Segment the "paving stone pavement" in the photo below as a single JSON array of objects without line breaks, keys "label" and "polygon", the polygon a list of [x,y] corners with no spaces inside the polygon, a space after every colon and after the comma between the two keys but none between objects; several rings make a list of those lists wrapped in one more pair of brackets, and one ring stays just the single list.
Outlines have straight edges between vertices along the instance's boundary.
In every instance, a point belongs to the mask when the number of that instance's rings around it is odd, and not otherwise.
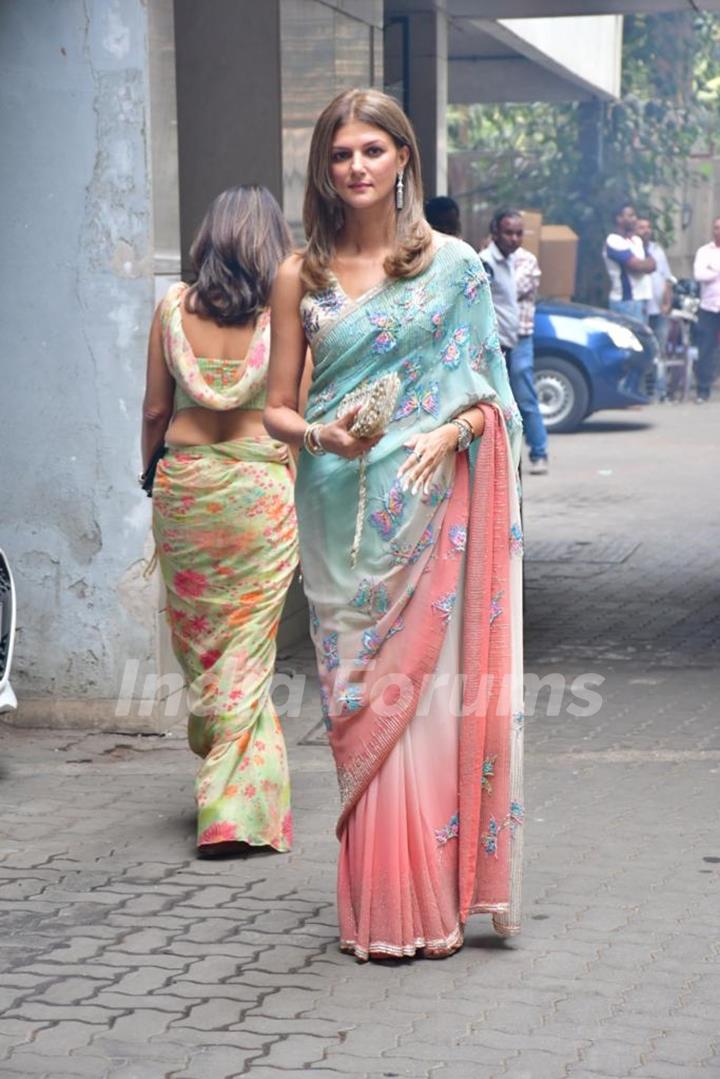
[{"label": "paving stone pavement", "polygon": [[[471,921],[465,948],[450,960],[359,964],[338,952],[334,900],[336,787],[329,754],[317,727],[317,689],[310,676],[302,714],[286,721],[293,775],[297,839],[292,855],[256,854],[244,860],[198,861],[193,851],[192,759],[176,726],[167,737],[28,730],[4,724],[0,757],[0,1076],[111,1079],[280,1079],[299,1075],[479,1079],[706,1079],[720,1075],[718,1023],[720,1004],[718,777],[720,766],[718,639],[720,554],[715,454],[720,406],[654,406],[644,412],[599,417],[578,434],[552,439],[551,474],[526,479],[528,714],[525,934],[507,943],[496,938],[483,917]],[[306,675],[311,667],[306,649],[282,658],[281,669]],[[599,708],[589,707],[577,678],[598,675]]]}]

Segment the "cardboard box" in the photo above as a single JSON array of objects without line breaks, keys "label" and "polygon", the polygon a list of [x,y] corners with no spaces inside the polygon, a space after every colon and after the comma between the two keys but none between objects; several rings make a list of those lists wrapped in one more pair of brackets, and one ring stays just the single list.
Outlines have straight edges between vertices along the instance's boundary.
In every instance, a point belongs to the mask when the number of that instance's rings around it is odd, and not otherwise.
[{"label": "cardboard box", "polygon": [[574,295],[577,258],[578,236],[566,225],[542,225],[540,233],[540,252],[538,257],[542,274],[539,291],[541,296],[569,300]]},{"label": "cardboard box", "polygon": [[523,247],[528,250],[539,259],[539,255],[541,238],[541,231],[543,219],[542,213],[531,210],[521,210],[523,221],[524,232],[523,241]]}]

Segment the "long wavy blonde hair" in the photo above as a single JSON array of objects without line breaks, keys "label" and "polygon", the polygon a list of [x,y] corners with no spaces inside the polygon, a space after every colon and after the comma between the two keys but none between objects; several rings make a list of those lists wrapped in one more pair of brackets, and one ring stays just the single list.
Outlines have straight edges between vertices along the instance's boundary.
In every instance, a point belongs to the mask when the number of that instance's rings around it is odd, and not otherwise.
[{"label": "long wavy blonde hair", "polygon": [[382,129],[393,141],[397,148],[406,147],[410,154],[404,172],[404,208],[397,212],[396,246],[384,263],[386,275],[393,278],[412,277],[424,270],[431,260],[432,234],[424,216],[421,170],[417,141],[409,120],[393,98],[375,89],[352,89],[337,96],[322,112],[315,125],[311,142],[304,202],[303,218],[307,241],[303,256],[301,279],[309,290],[328,288],[332,281],[327,269],[334,255],[336,237],[344,223],[344,205],[333,186],[331,175],[331,158],[333,141],[338,128],[350,122],[357,121]]}]

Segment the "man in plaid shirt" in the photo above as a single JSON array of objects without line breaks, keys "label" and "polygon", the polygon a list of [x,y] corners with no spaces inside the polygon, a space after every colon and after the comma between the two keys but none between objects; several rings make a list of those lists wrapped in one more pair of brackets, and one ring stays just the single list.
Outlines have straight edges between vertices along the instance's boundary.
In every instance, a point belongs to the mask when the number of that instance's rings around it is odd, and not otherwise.
[{"label": "man in plaid shirt", "polygon": [[534,358],[533,339],[535,306],[541,273],[536,257],[521,246],[523,238],[523,220],[518,210],[502,209],[495,214],[491,223],[491,243],[480,252],[482,258],[492,271],[491,288],[497,316],[501,345],[506,356],[511,387],[523,420],[525,436],[530,452],[530,474],[541,475],[548,472],[547,436],[534,384]]},{"label": "man in plaid shirt", "polygon": [[534,324],[535,308],[541,272],[536,257],[521,245],[515,252],[513,266],[517,289],[518,311],[518,341],[511,354],[510,369],[511,385],[523,418],[525,434],[530,453],[530,474],[545,474],[548,470],[548,440],[534,384]]}]

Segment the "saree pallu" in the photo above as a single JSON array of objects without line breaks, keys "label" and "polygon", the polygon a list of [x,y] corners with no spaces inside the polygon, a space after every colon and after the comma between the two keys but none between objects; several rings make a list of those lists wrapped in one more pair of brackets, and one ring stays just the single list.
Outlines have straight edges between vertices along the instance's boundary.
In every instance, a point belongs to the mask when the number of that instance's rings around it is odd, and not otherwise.
[{"label": "saree pallu", "polygon": [[[462,943],[464,922],[472,912],[491,912],[496,930],[506,936],[519,931],[522,795],[521,535],[516,474],[521,428],[499,344],[486,276],[476,253],[460,241],[449,241],[437,251],[429,268],[412,280],[386,282],[357,300],[321,294],[322,312],[310,323],[315,367],[306,416],[312,421],[333,419],[342,396],[362,383],[395,370],[404,388],[387,434],[367,457],[367,509],[356,567],[350,561],[358,499],[358,465],[337,457],[301,455],[296,491],[303,572],[317,654],[324,714],[340,785],[338,900],[341,947],[359,958],[449,954]],[[484,409],[485,431],[470,453],[448,456],[435,472],[428,493],[404,491],[397,477],[409,434],[429,431],[476,404]]]},{"label": "saree pallu", "polygon": [[160,566],[167,592],[167,613],[174,650],[187,681],[190,712],[188,727],[190,748],[203,759],[195,783],[198,812],[198,846],[232,841],[289,851],[292,838],[289,778],[284,738],[270,694],[276,651],[276,636],[285,596],[297,563],[297,532],[287,448],[265,436],[191,447],[172,447],[159,464],[153,491],[153,524]]}]

